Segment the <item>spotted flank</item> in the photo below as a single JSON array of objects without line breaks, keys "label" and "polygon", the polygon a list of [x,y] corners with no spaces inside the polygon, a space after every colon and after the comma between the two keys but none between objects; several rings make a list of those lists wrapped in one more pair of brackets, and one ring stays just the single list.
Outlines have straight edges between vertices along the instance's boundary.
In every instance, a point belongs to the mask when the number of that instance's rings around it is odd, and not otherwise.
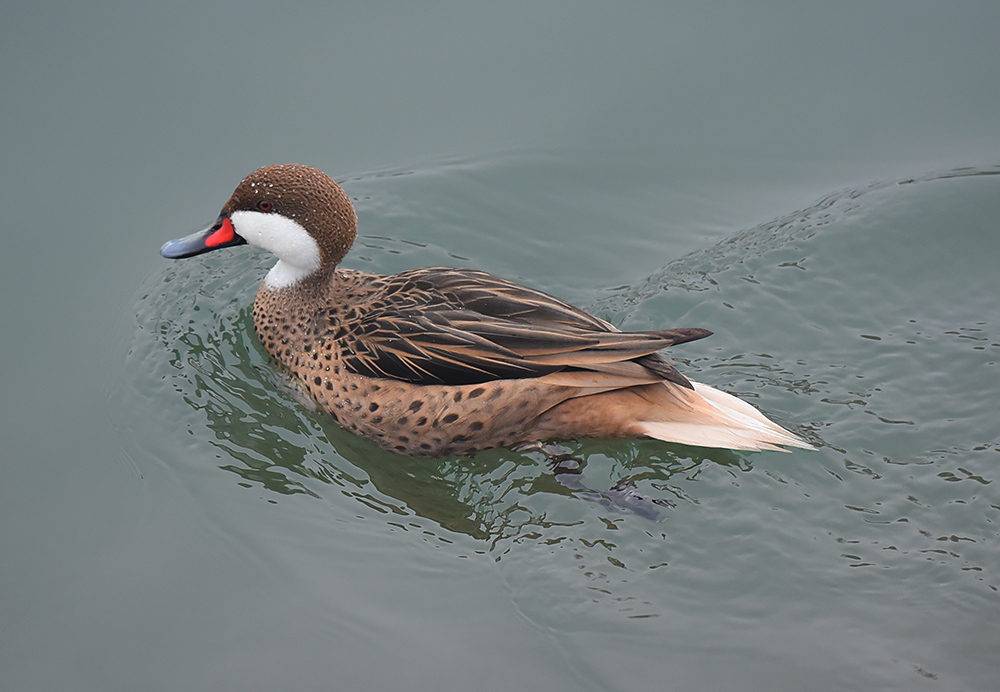
[{"label": "spotted flank", "polygon": [[356,237],[356,215],[348,197],[333,180],[315,168],[287,163],[258,169],[240,183],[211,228],[165,244],[160,253],[173,260],[246,243],[270,250],[279,258],[258,289],[253,312],[256,333],[271,356],[297,378],[313,399],[340,425],[386,449],[407,455],[437,457],[551,439],[585,437],[646,437],[692,445],[753,450],[809,446],[746,403],[726,393],[687,379],[659,351],[711,335],[698,327],[629,333],[547,294],[472,269],[422,268],[385,276],[338,268]]}]

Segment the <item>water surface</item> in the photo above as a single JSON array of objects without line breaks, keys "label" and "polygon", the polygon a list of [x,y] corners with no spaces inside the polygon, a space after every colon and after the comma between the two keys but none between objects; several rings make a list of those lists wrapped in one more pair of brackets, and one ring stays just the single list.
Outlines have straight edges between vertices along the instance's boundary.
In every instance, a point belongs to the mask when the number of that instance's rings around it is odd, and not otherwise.
[{"label": "water surface", "polygon": [[[942,679],[985,684],[994,674],[989,658],[978,654],[996,643],[999,496],[991,490],[1000,447],[997,411],[984,404],[1000,386],[998,313],[991,285],[1000,245],[990,227],[1000,210],[1000,169],[975,169],[837,191],[809,206],[672,261],[638,282],[593,293],[590,308],[626,329],[690,325],[714,328],[712,339],[674,350],[687,374],[750,400],[816,445],[819,451],[753,454],[691,448],[653,441],[579,440],[563,445],[582,465],[580,476],[559,482],[541,454],[496,450],[430,462],[385,453],[345,432],[309,407],[273,367],[254,337],[249,306],[270,257],[241,248],[168,265],[145,281],[135,308],[135,334],[124,362],[120,432],[157,473],[168,473],[207,511],[226,485],[244,491],[236,512],[212,511],[207,524],[229,542],[248,541],[264,564],[296,567],[293,581],[315,602],[342,605],[342,591],[310,582],[328,571],[363,582],[384,569],[382,589],[402,596],[427,579],[464,592],[470,562],[485,570],[514,613],[581,679],[593,681],[611,673],[625,689],[675,668],[694,679],[707,674],[695,660],[725,659],[707,675],[721,686],[787,684],[788,671],[837,682],[829,687],[875,689]],[[558,272],[601,277],[615,241],[602,224],[578,225],[571,213],[559,219],[568,255],[587,247],[569,262],[495,209],[524,181],[547,179],[567,161],[528,157],[451,162],[398,174],[360,176],[342,181],[358,205],[362,232],[348,265],[381,272],[422,265],[486,266],[515,277],[519,261],[548,261],[553,270],[537,284],[559,289]],[[399,606],[351,598],[347,620],[370,627],[373,647],[395,625]],[[454,616],[449,637],[471,636],[487,625],[479,608]],[[524,193],[516,213],[527,221],[561,191],[550,184],[539,202]],[[378,549],[387,539],[410,556],[389,568]],[[281,547],[245,538],[248,522],[255,532],[263,525]],[[452,192],[470,184],[479,191],[454,204]],[[593,219],[601,204],[596,200],[574,212]],[[252,498],[275,508],[251,510]]]},{"label": "water surface", "polygon": [[[4,361],[0,402],[0,690],[389,690],[993,690],[1000,689],[998,563],[998,239],[1000,8],[995,3],[627,6],[575,2],[384,6],[373,3],[230,3],[138,6],[101,2],[11,5],[0,28],[0,295]],[[257,166],[290,160],[318,166],[341,181],[360,211],[361,235],[346,265],[380,273],[439,264],[482,268],[570,300],[628,329],[702,325],[716,334],[673,351],[684,373],[745,398],[816,445],[814,452],[744,454],[646,441],[576,440],[564,444],[581,473],[556,477],[541,453],[493,450],[468,458],[414,460],[380,452],[310,409],[268,361],[252,334],[249,304],[271,259],[247,247],[171,263],[157,256],[160,244],[210,223],[239,180]]]}]

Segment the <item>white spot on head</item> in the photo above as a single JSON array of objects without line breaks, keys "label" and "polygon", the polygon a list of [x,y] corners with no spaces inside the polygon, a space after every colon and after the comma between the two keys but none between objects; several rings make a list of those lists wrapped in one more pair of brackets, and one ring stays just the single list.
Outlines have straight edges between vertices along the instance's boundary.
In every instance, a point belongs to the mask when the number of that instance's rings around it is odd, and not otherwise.
[{"label": "white spot on head", "polygon": [[265,285],[271,289],[279,289],[293,285],[315,272],[320,266],[321,255],[318,244],[300,224],[290,218],[277,214],[267,214],[255,211],[241,210],[232,213],[230,219],[237,234],[244,238],[248,244],[268,250],[280,259],[265,278]]}]

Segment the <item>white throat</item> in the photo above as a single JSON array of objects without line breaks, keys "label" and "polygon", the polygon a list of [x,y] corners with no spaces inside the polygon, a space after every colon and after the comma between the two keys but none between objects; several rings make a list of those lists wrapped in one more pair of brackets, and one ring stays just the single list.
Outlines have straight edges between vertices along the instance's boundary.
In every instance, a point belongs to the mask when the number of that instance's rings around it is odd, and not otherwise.
[{"label": "white throat", "polygon": [[268,250],[277,256],[279,260],[267,275],[264,282],[266,287],[273,290],[284,288],[294,285],[315,272],[320,266],[321,256],[319,246],[309,233],[296,221],[279,214],[267,214],[262,212],[241,210],[232,213],[230,219],[236,233],[245,239],[248,244]]}]

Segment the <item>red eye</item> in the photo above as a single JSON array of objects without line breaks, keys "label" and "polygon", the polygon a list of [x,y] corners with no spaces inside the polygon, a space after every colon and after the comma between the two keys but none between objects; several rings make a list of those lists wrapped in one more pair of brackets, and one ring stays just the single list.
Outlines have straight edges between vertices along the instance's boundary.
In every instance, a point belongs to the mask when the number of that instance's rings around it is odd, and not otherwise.
[{"label": "red eye", "polygon": [[269,212],[273,207],[272,203],[267,200],[261,200],[258,204],[258,209],[264,212]]}]

